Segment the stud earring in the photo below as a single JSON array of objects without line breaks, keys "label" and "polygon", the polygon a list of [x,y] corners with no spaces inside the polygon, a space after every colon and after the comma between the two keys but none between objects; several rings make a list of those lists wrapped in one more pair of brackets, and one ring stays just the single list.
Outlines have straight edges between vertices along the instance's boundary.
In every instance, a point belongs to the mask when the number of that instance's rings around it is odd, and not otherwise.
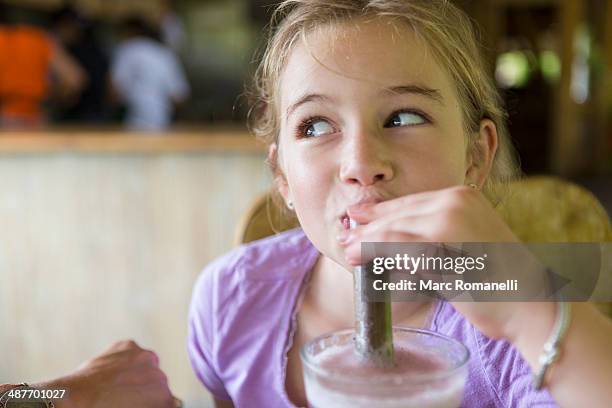
[{"label": "stud earring", "polygon": [[294,209],[294,205],[292,201],[290,200],[288,200],[286,204],[289,209],[292,210]]},{"label": "stud earring", "polygon": [[468,183],[467,186],[473,189],[478,190],[478,185],[474,183]]}]

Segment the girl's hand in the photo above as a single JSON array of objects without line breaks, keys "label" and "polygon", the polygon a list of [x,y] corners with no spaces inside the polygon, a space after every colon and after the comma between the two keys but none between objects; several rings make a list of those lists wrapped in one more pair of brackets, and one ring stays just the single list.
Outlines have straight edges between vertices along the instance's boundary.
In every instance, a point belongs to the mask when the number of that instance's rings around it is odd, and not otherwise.
[{"label": "girl's hand", "polygon": [[[340,244],[344,247],[346,261],[351,265],[355,266],[371,261],[361,258],[361,242],[439,242],[443,243],[462,242],[520,242],[485,197],[477,190],[464,186],[460,186],[433,191],[414,194],[375,204],[364,204],[348,208],[348,216],[358,222],[360,226],[346,231],[338,237]],[[530,309],[526,305],[515,302],[454,302],[454,307],[487,336],[512,340],[518,335],[517,330],[522,330],[522,312]],[[550,321],[551,315],[547,314],[546,319]]]},{"label": "girl's hand", "polygon": [[345,232],[338,238],[345,249],[346,259],[352,265],[360,265],[360,242],[520,242],[482,193],[466,186],[459,186],[439,190],[413,194],[374,204],[365,204],[349,207],[348,216],[363,225]]}]

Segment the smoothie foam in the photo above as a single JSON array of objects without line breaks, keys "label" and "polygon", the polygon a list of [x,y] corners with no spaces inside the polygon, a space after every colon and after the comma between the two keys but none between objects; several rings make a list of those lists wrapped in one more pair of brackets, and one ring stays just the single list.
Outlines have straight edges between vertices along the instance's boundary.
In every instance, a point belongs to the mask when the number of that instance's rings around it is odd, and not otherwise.
[{"label": "smoothie foam", "polygon": [[467,373],[465,363],[458,364],[459,360],[454,344],[445,344],[442,339],[433,337],[429,343],[420,331],[417,336],[404,338],[400,335],[395,335],[394,367],[384,368],[366,362],[355,353],[351,336],[344,334],[333,340],[322,343],[312,354],[309,367],[305,367],[304,378],[310,408],[370,407],[391,408],[455,408],[460,405]]}]

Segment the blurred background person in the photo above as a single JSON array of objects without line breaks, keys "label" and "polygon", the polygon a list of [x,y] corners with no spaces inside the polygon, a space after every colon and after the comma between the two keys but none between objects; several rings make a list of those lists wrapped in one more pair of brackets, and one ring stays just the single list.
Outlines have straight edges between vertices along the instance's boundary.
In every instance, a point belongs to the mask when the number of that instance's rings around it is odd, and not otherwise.
[{"label": "blurred background person", "polygon": [[56,42],[44,31],[35,27],[10,20],[0,4],[0,127],[5,128],[38,128],[45,122],[45,116],[42,110],[42,103],[50,94],[49,74],[54,84],[59,98],[72,98],[79,94],[87,80],[85,73],[75,60],[68,55],[61,45]]},{"label": "blurred background person", "polygon": [[80,65],[86,73],[88,81],[78,96],[69,104],[65,104],[54,108],[54,119],[60,122],[78,122],[90,124],[98,124],[108,119],[108,108],[107,81],[109,65],[109,60],[97,37],[93,21],[82,15],[78,10],[71,6],[66,6],[58,10],[52,17],[52,31],[57,40]]},{"label": "blurred background person", "polygon": [[122,40],[116,49],[111,68],[111,82],[113,94],[125,104],[126,114],[124,121],[126,127],[132,130],[147,131],[161,131],[167,129],[171,122],[175,105],[184,102],[188,97],[190,89],[181,65],[174,52],[160,41],[158,33],[144,20],[136,16],[125,19],[120,26],[120,33]]}]

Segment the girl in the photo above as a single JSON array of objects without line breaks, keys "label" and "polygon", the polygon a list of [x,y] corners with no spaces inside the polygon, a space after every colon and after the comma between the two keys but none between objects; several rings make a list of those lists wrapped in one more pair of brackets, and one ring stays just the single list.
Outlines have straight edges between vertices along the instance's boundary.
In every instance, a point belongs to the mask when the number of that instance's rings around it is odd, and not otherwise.
[{"label": "girl", "polygon": [[[302,228],[240,247],[212,263],[199,277],[192,299],[189,328],[189,354],[197,376],[212,393],[218,407],[289,407],[307,405],[298,350],[303,344],[321,334],[353,326],[352,266],[360,263],[359,242],[406,242],[519,241],[491,205],[501,198],[498,187],[516,173],[500,99],[487,72],[468,18],[448,1],[370,0],[287,0],[281,4],[274,15],[274,29],[255,79],[258,102],[252,115],[254,132],[269,145],[269,160],[281,198],[298,219]],[[612,323],[587,304],[574,304],[573,319],[562,345],[562,355],[545,378],[543,391],[532,388],[532,371],[539,368],[538,358],[558,316],[553,303],[393,303],[394,325],[428,328],[456,338],[469,348],[472,355],[463,405],[468,407],[525,406],[601,406],[612,397],[609,385],[612,374]],[[363,225],[351,231],[344,228],[348,216]]]}]

